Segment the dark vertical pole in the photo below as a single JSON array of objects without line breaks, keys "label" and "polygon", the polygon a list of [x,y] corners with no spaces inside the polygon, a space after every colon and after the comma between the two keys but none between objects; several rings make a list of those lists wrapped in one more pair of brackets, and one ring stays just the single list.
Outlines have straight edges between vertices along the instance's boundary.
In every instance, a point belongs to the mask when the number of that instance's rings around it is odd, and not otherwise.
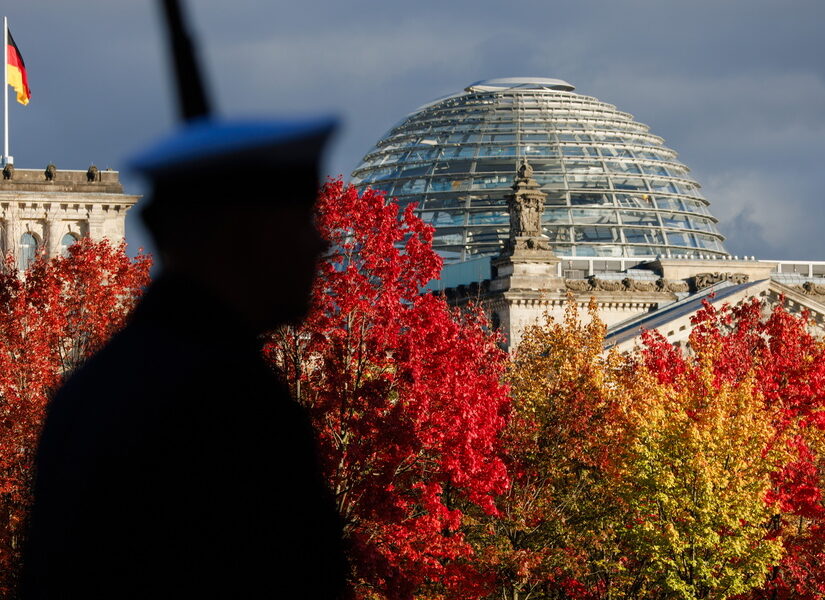
[{"label": "dark vertical pole", "polygon": [[163,7],[171,48],[173,54],[181,117],[186,121],[209,115],[211,111],[204,87],[203,81],[191,39],[186,29],[179,1],[175,0],[162,0]]}]

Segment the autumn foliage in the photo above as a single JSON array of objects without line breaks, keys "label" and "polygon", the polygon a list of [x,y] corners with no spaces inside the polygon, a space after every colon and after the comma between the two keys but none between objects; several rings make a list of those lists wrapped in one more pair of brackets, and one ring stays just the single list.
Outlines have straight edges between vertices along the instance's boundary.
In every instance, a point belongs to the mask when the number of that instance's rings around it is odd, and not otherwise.
[{"label": "autumn foliage", "polygon": [[143,254],[131,259],[125,254],[125,244],[114,245],[84,239],[69,247],[66,255],[50,259],[38,257],[23,274],[17,271],[13,257],[6,257],[0,275],[0,589],[0,598],[8,597],[14,585],[20,556],[21,535],[30,498],[29,493],[34,452],[49,395],[67,375],[124,325],[126,319],[148,281],[151,259]]},{"label": "autumn foliage", "polygon": [[308,408],[319,434],[324,469],[346,523],[354,591],[361,598],[468,598],[494,595],[505,600],[635,598],[639,599],[822,598],[822,544],[823,343],[809,332],[806,320],[756,301],[735,307],[705,306],[696,316],[688,350],[676,348],[654,333],[645,333],[637,350],[626,355],[604,350],[605,327],[592,307],[582,316],[572,301],[565,319],[528,328],[505,373],[502,354],[481,313],[451,311],[441,298],[419,292],[441,265],[429,246],[431,231],[408,209],[402,212],[376,192],[359,193],[335,180],[322,189],[318,222],[333,246],[314,291],[314,309],[304,326],[274,332],[267,347],[268,358],[281,368],[297,398]]},{"label": "autumn foliage", "polygon": [[502,599],[508,600],[574,596],[586,588],[600,589],[605,584],[601,580],[619,558],[612,542],[616,523],[606,518],[616,513],[605,487],[616,462],[614,449],[623,447],[626,433],[623,396],[619,384],[623,360],[615,353],[603,354],[604,325],[595,319],[584,325],[573,303],[562,323],[551,322],[527,328],[507,374],[513,400],[512,415],[504,436],[507,464],[513,484],[499,499],[500,515],[481,519],[475,539],[487,568],[496,573]]},{"label": "autumn foliage", "polygon": [[806,318],[791,315],[780,305],[770,309],[757,299],[735,307],[706,304],[695,317],[688,350],[678,349],[654,332],[644,333],[637,351],[622,355],[603,349],[605,329],[593,309],[583,319],[571,299],[564,322],[548,321],[527,330],[508,371],[514,405],[504,440],[513,486],[499,499],[502,516],[488,517],[474,539],[488,567],[496,572],[500,597],[516,600],[535,598],[772,598],[825,598],[823,519],[823,418],[825,414],[825,345],[810,332]]},{"label": "autumn foliage", "polygon": [[[503,600],[812,600],[825,599],[825,345],[806,318],[756,299],[733,307],[708,303],[695,315],[687,349],[675,347],[653,331],[644,333],[636,350],[623,354],[604,348],[606,328],[593,305],[586,309],[570,299],[565,317],[526,328],[521,345],[508,357],[480,308],[451,309],[443,297],[422,291],[440,273],[441,261],[431,248],[432,228],[375,191],[359,192],[335,179],[321,189],[317,223],[331,245],[313,290],[312,309],[305,323],[269,333],[263,351],[309,414],[318,434],[321,465],[344,521],[354,597],[372,600],[499,598]],[[123,248],[83,240],[64,257],[37,260],[22,278],[7,260],[0,283],[0,597],[11,589],[27,502],[33,450],[49,391],[123,325],[148,279],[148,258],[127,259]]]},{"label": "autumn foliage", "polygon": [[439,273],[441,261],[431,248],[432,229],[413,214],[411,206],[402,212],[376,191],[359,192],[335,180],[324,185],[319,198],[319,228],[332,245],[314,288],[312,313],[300,328],[286,328],[272,335],[266,353],[282,369],[295,396],[309,411],[319,436],[322,464],[343,518],[351,556],[354,589],[359,597],[405,599],[414,596],[470,598],[486,594],[489,582],[473,567],[473,551],[462,531],[462,505],[469,503],[483,512],[494,513],[493,497],[505,490],[508,481],[497,443],[509,403],[501,380],[505,355],[496,345],[497,338],[485,329],[486,321],[479,312],[459,313],[449,308],[442,297],[419,293],[422,287]]},{"label": "autumn foliage", "polygon": [[622,538],[632,570],[646,596],[689,598],[724,598],[745,593],[762,584],[769,570],[782,556],[781,540],[767,535],[766,528],[778,506],[769,497],[772,473],[788,459],[778,432],[772,423],[750,373],[737,382],[719,382],[714,367],[725,359],[717,346],[693,354],[678,375],[656,373],[637,364],[637,371],[641,371],[633,398],[637,429],[618,489],[626,507],[627,527]]},{"label": "autumn foliage", "polygon": [[760,598],[796,598],[808,600],[825,597],[825,506],[823,501],[825,466],[825,347],[821,338],[810,334],[808,315],[793,316],[780,306],[768,312],[763,304],[754,299],[743,305],[718,309],[708,305],[697,316],[692,342],[697,348],[715,347],[725,359],[714,364],[714,375],[721,384],[734,384],[749,376],[754,379],[754,400],[761,400],[786,455],[780,466],[771,473],[772,486],[765,500],[776,507],[767,526],[769,536],[783,543],[783,559],[772,568],[764,588],[754,595]]}]

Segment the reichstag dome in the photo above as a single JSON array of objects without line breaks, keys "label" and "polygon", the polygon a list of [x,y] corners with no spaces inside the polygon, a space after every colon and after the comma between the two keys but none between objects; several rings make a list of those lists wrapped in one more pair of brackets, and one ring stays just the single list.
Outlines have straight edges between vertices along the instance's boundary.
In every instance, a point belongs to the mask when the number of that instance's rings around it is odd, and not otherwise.
[{"label": "reichstag dome", "polygon": [[591,257],[728,257],[714,218],[689,171],[648,127],[614,106],[574,92],[574,86],[555,78],[504,78],[476,82],[463,91],[422,106],[389,131],[366,156],[351,177],[356,187],[382,190],[405,205],[415,201],[419,215],[436,228],[434,246],[448,264],[499,253],[508,238],[509,218],[505,201],[521,158],[526,158],[547,197],[542,227],[557,255]]}]

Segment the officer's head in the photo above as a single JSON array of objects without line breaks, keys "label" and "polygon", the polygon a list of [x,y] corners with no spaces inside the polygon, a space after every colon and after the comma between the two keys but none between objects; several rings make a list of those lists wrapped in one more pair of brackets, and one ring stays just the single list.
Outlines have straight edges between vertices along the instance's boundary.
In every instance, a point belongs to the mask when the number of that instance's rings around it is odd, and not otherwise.
[{"label": "officer's head", "polygon": [[257,329],[262,330],[300,319],[306,312],[317,260],[325,245],[314,226],[314,205],[318,189],[318,166],[321,149],[333,126],[330,120],[303,122],[224,123],[196,122],[144,152],[133,161],[134,168],[151,179],[152,193],[141,215],[155,240],[164,269],[198,280],[229,303]]}]

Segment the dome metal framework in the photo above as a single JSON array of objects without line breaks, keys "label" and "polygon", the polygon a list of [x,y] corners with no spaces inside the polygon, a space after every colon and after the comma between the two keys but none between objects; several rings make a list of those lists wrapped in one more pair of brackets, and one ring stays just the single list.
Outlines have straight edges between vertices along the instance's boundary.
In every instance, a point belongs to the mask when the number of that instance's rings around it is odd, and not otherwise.
[{"label": "dome metal framework", "polygon": [[402,206],[416,202],[418,215],[435,227],[434,247],[448,263],[499,253],[508,239],[509,218],[506,202],[518,164],[526,157],[547,197],[542,223],[554,252],[562,256],[654,257],[659,256],[728,256],[714,218],[689,171],[650,129],[610,104],[573,92],[574,86],[557,79],[511,78],[480,81],[455,94],[421,107],[389,131],[365,157],[351,178],[358,188],[372,187],[396,198]]}]

